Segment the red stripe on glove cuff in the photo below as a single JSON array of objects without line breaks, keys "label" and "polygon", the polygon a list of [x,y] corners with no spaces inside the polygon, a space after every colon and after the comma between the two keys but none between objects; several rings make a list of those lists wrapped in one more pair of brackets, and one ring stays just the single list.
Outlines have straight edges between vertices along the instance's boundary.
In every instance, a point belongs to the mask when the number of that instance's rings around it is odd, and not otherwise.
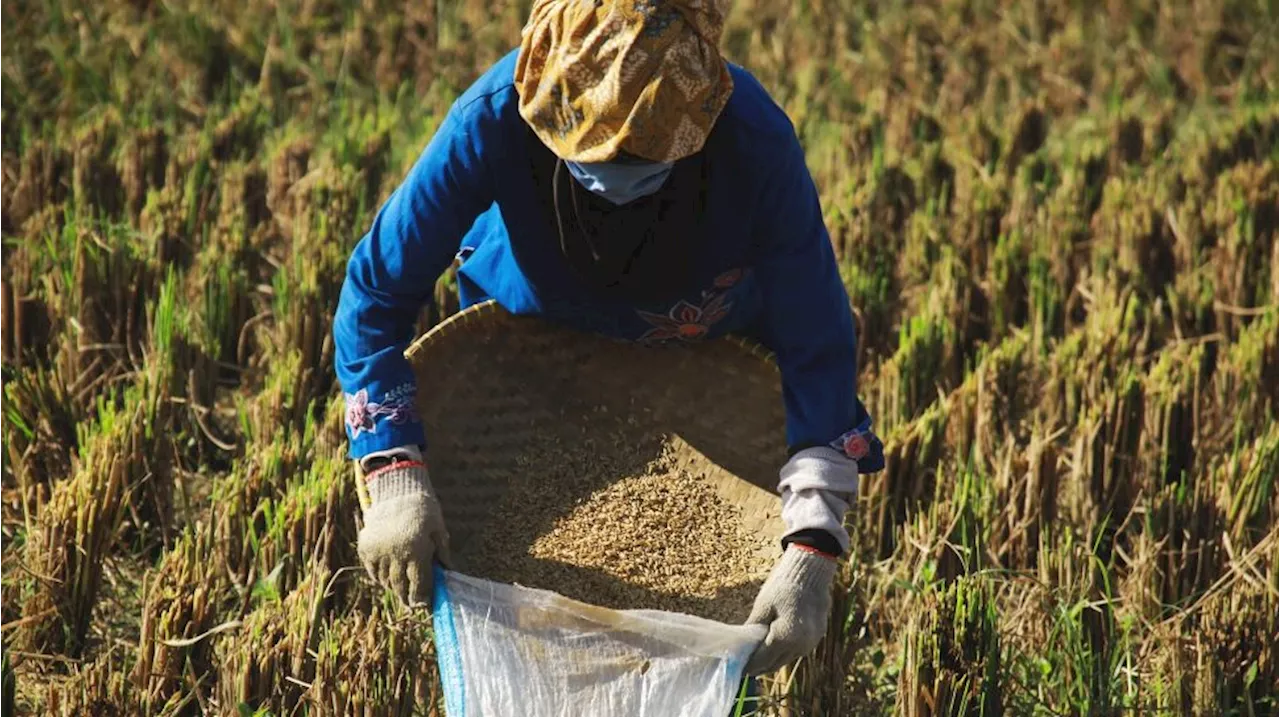
[{"label": "red stripe on glove cuff", "polygon": [[420,467],[426,470],[426,465],[423,461],[401,460],[377,469],[365,475],[363,480],[367,483],[371,482],[375,477],[389,471],[397,469],[408,469],[416,467]]},{"label": "red stripe on glove cuff", "polygon": [[812,553],[819,556],[829,559],[833,561],[838,561],[838,557],[810,546],[798,543],[790,543],[789,547],[793,547],[797,549]]}]

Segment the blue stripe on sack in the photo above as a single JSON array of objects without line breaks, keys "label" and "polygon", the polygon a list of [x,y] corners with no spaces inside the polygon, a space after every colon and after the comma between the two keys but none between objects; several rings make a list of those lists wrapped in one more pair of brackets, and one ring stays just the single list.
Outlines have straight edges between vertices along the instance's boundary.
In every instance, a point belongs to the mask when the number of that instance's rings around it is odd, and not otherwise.
[{"label": "blue stripe on sack", "polygon": [[436,657],[446,704],[446,716],[451,717],[465,717],[465,685],[463,680],[461,651],[454,622],[454,610],[448,592],[446,581],[446,572],[442,566],[436,563],[433,567],[434,579],[433,604],[433,632],[436,651]]},{"label": "blue stripe on sack", "polygon": [[[739,685],[740,689],[735,691],[731,701],[729,715],[756,715],[758,704],[757,686],[754,677],[745,675],[745,667],[749,654],[741,657],[732,657],[726,660],[725,667],[729,683]],[[739,709],[739,701],[742,697],[746,698]],[[746,688],[746,695],[741,695],[742,687]]]}]

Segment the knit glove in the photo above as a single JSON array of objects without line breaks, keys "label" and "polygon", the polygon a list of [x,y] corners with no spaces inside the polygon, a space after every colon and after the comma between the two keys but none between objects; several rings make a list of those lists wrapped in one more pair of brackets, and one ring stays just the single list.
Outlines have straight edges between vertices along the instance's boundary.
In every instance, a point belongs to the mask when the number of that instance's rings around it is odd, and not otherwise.
[{"label": "knit glove", "polygon": [[752,675],[772,672],[812,652],[825,634],[832,605],[831,590],[837,565],[836,558],[795,543],[788,546],[761,588],[747,623],[766,625],[768,632],[747,663],[746,672]]},{"label": "knit glove", "polygon": [[365,568],[378,583],[391,590],[407,605],[430,605],[433,585],[433,561],[438,560],[446,565],[450,563],[447,531],[445,527],[441,507],[429,479],[425,463],[406,456],[398,456],[389,463],[365,475],[370,505],[364,510],[364,526],[358,534],[358,553]]}]

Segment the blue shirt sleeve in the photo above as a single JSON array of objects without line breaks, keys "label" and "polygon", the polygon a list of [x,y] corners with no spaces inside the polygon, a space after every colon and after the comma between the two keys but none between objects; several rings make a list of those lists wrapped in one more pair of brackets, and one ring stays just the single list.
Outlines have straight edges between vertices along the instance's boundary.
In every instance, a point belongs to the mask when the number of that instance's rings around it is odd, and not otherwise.
[{"label": "blue shirt sleeve", "polygon": [[792,452],[811,446],[833,446],[858,462],[860,472],[870,473],[884,468],[883,446],[872,430],[871,418],[857,396],[856,338],[851,308],[823,218],[816,188],[805,163],[803,151],[793,133],[766,183],[754,236],[759,255],[754,267],[763,296],[763,309],[755,333],[775,354],[781,374],[786,416],[787,445]]},{"label": "blue shirt sleeve", "polygon": [[494,202],[492,174],[485,165],[481,151],[484,99],[454,105],[405,179],[376,214],[370,231],[358,242],[349,261],[334,320],[335,365],[346,403],[345,420],[351,457],[357,459],[373,451],[413,444],[425,446],[426,438],[416,408],[416,381],[403,353],[411,342],[419,310],[431,299],[436,281],[453,260],[463,237],[478,216]]}]

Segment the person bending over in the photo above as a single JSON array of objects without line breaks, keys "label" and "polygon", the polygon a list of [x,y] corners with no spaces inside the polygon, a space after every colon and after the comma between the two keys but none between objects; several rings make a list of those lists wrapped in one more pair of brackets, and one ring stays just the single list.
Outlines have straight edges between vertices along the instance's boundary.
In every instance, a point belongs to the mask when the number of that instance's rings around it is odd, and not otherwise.
[{"label": "person bending over", "polygon": [[492,299],[513,314],[541,316],[560,325],[642,343],[697,342],[732,333],[753,338],[774,352],[782,377],[789,458],[779,471],[784,531],[781,554],[756,598],[749,622],[767,625],[767,636],[746,665],[748,674],[768,673],[813,651],[826,630],[836,563],[850,547],[843,520],[862,473],[883,468],[883,448],[857,395],[854,320],[801,146],[788,118],[747,70],[725,61],[718,51],[725,0],[537,0],[517,48],[501,59],[458,98],[406,178],[387,200],[350,258],[334,323],[337,374],[345,396],[350,456],[361,463],[370,500],[357,549],[371,575],[410,604],[430,603],[433,559],[447,560],[448,534],[422,458],[428,439],[415,415],[415,376],[404,356],[420,310],[431,298],[437,278],[457,259],[459,300],[464,307]]}]

